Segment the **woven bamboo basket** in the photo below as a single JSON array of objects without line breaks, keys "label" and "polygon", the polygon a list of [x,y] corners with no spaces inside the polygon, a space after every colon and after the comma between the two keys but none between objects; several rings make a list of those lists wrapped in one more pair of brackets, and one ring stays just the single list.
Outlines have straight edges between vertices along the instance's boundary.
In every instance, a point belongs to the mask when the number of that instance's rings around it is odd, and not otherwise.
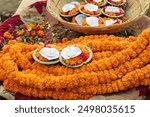
[{"label": "woven bamboo basket", "polygon": [[[82,26],[69,22],[68,22],[61,18],[59,14],[60,12],[59,10],[61,9],[63,5],[72,1],[76,1],[74,0],[48,0],[47,5],[47,13],[51,15],[57,20],[65,26],[75,31],[80,32],[86,34],[93,34],[112,33],[117,32],[125,28],[126,27],[131,25],[144,15],[148,11],[150,3],[150,0],[127,0],[126,15],[127,16],[129,20],[121,24],[112,25],[110,26],[94,27],[86,26]],[[84,1],[82,0],[75,0],[78,1]]]}]

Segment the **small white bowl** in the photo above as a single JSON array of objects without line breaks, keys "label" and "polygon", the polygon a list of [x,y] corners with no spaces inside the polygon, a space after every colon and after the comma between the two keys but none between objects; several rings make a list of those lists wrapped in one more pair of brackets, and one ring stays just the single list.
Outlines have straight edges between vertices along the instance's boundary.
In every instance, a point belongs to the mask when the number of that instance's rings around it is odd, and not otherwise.
[{"label": "small white bowl", "polygon": [[118,18],[124,16],[125,14],[125,12],[122,8],[118,7],[123,13],[124,11],[124,14],[123,14],[116,16],[112,16],[104,13],[104,8],[101,9],[103,10],[101,10],[103,15],[108,16],[106,17]]},{"label": "small white bowl", "polygon": [[79,11],[81,13],[87,16],[99,16],[103,13],[102,12],[100,8],[98,9],[100,12],[100,13],[95,15],[87,14],[82,11],[82,7],[84,6],[80,6]]},{"label": "small white bowl", "polygon": [[[104,3],[101,5],[97,5],[100,7],[105,6],[107,4],[107,0],[104,0]],[[91,3],[86,0],[83,0],[87,3]]]},{"label": "small white bowl", "polygon": [[[89,52],[89,58],[85,61],[80,64],[76,65],[69,65],[64,62],[62,56],[60,55],[59,59],[60,63],[67,67],[72,68],[77,68],[83,66],[85,64],[86,64],[91,61],[92,57],[93,57],[93,53],[91,49],[88,47],[84,45],[84,46]],[[76,43],[75,45],[71,45],[73,46],[77,46]]]},{"label": "small white bowl", "polygon": [[107,3],[114,6],[122,6],[126,4],[128,2],[122,2],[124,3],[118,4],[119,5],[109,2],[109,0],[107,0]]}]

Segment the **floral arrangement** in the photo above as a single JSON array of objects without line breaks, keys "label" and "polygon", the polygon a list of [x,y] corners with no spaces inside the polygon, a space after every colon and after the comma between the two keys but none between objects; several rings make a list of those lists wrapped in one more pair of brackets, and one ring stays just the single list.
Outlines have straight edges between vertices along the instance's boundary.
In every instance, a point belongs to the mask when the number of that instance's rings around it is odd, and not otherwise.
[{"label": "floral arrangement", "polygon": [[80,1],[82,2],[74,1],[69,3],[68,3],[63,6],[61,10],[60,8],[60,15],[65,16],[71,16],[76,15],[79,11],[79,7],[86,4],[87,3]]},{"label": "floral arrangement", "polygon": [[[88,9],[85,8],[85,6],[89,5],[93,5],[91,4],[85,4],[87,5],[82,5],[81,8],[81,12],[83,12],[85,14],[94,16],[92,15],[100,15],[101,12],[100,9],[95,10],[97,11],[92,11]],[[96,8],[96,5],[95,6]],[[97,5],[97,7],[98,7],[98,6]],[[88,7],[87,6],[87,8],[88,8]]]},{"label": "floral arrangement", "polygon": [[[54,51],[53,53],[54,48],[56,50],[58,51],[59,50],[61,49],[54,45],[44,45],[44,47],[42,46],[37,48],[37,50],[36,54],[35,54],[37,58],[41,61],[47,62],[55,60],[58,60],[59,59],[59,55],[57,58],[53,59],[52,60],[53,55],[51,55],[51,59],[49,59],[48,60],[49,56],[47,58],[46,54],[44,57],[44,54],[48,53],[49,52],[50,54],[54,54]],[[45,53],[42,54],[41,55],[41,50],[44,49],[46,49],[44,48],[48,49],[50,50],[49,51],[42,51]],[[49,49],[53,49],[53,50],[51,50]],[[55,52],[56,52],[56,51],[55,51]]]},{"label": "floral arrangement", "polygon": [[106,26],[108,26],[114,24],[121,24],[122,22],[123,21],[115,18],[105,17],[103,19],[104,21]]},{"label": "floral arrangement", "polygon": [[[98,18],[103,19],[103,17],[114,18],[118,20],[117,22],[109,21],[109,25],[105,24],[102,20],[100,20],[99,25],[95,25],[98,26],[108,26],[118,24],[120,24],[127,21],[128,19],[125,15],[125,8],[124,10],[125,5],[123,4],[126,4],[126,0],[107,0],[109,1],[103,0],[85,0],[85,2],[81,3],[77,2],[79,1],[74,1],[70,3],[65,4],[62,8],[60,12],[60,14],[63,18],[63,19],[72,23],[74,23],[83,26],[87,26],[86,19],[87,18],[93,16],[100,17]],[[90,23],[92,23],[96,20],[91,20]],[[92,25],[87,25],[90,26],[94,26]],[[63,8],[64,10],[64,11],[62,10]],[[109,4],[106,3],[108,2]],[[74,4],[74,8],[73,6]],[[82,23],[83,21],[83,25]],[[76,8],[77,7],[79,8]],[[65,11],[67,12],[64,12]]]},{"label": "floral arrangement", "polygon": [[81,64],[88,59],[90,55],[88,50],[87,50],[85,46],[81,45],[76,45],[78,46],[73,46],[71,47],[76,47],[81,50],[81,52],[78,56],[72,57],[68,59],[63,58],[62,60],[68,65],[71,65],[72,66]]},{"label": "floral arrangement", "polygon": [[85,0],[89,3],[94,4],[100,6],[104,4],[105,4],[105,0],[98,0],[100,1],[94,0]]},{"label": "floral arrangement", "polygon": [[[103,7],[102,11],[103,9],[103,14],[108,16],[111,17],[119,17],[124,15],[125,13],[123,9],[119,7],[111,6],[107,6]],[[111,9],[114,9],[114,11],[109,10]]]},{"label": "floral arrangement", "polygon": [[[104,26],[104,22],[103,19],[99,18],[95,18],[98,19],[98,23],[95,25],[91,25],[91,23],[87,23],[87,18],[86,18],[82,21],[82,25],[85,26]],[[90,18],[89,16],[88,18]],[[95,19],[95,21],[96,21],[96,20]]]},{"label": "floral arrangement", "polygon": [[120,5],[127,2],[125,1],[127,0],[108,0],[108,2],[113,4],[116,5]]},{"label": "floral arrangement", "polygon": [[12,42],[22,42],[32,44],[37,43],[50,44],[65,41],[61,39],[67,36],[68,41],[69,40],[73,38],[78,37],[82,34],[75,32],[74,32],[69,29],[65,27],[60,24],[54,25],[54,26],[49,28],[49,26],[45,23],[43,21],[38,23],[32,24],[27,24],[29,25],[23,24],[22,24],[18,26],[14,26],[14,28],[10,27],[9,29],[8,27],[8,31],[4,31],[4,32],[0,38],[0,50],[6,44],[11,41]]},{"label": "floral arrangement", "polygon": [[75,9],[74,7],[73,9],[66,12],[62,10],[60,10],[60,13],[64,15],[72,15],[76,14],[79,10],[79,6],[75,5]]},{"label": "floral arrangement", "polygon": [[53,65],[49,66],[40,64],[34,61],[32,57],[33,51],[41,45],[35,44],[31,45],[22,43],[8,44],[3,47],[3,51],[0,55],[0,74],[1,78],[0,80],[4,81],[4,85],[5,89],[9,90],[16,93],[20,93],[29,96],[44,98],[49,99],[49,98],[58,99],[88,99],[94,95],[105,94],[113,93],[127,90],[131,88],[141,86],[139,85],[150,86],[150,64],[149,66],[150,58],[149,54],[150,48],[150,38],[149,40],[150,32],[150,28],[147,29],[137,37],[128,37],[130,38],[117,37],[113,35],[99,35],[83,36],[74,40],[56,44],[55,45],[61,48],[63,48],[74,43],[79,44],[83,44],[88,46],[92,49],[93,53],[93,58],[91,62],[79,68],[72,69],[61,65]]},{"label": "floral arrangement", "polygon": [[17,26],[16,25],[15,30],[11,29],[13,30],[9,30],[4,33],[3,36],[6,40],[15,40],[21,42],[27,42],[34,43],[40,41],[42,41],[43,37],[45,40],[46,36],[46,35],[44,31],[45,26],[41,24],[36,23],[38,24],[33,25],[35,24],[28,24],[26,27],[25,25]]}]

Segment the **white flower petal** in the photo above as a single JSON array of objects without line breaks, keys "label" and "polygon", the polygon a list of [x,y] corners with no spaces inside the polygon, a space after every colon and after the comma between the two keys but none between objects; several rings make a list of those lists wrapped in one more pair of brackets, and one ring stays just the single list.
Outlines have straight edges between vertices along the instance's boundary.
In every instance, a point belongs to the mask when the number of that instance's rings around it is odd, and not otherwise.
[{"label": "white flower petal", "polygon": [[49,48],[45,47],[40,50],[40,55],[49,60],[53,60],[59,58],[59,51],[58,50],[54,48]]},{"label": "white flower petal", "polygon": [[102,2],[102,0],[92,0],[95,2]]},{"label": "white flower petal", "polygon": [[113,24],[117,22],[117,20],[109,19],[111,20],[105,20],[105,25],[108,26]]},{"label": "white flower petal", "polygon": [[77,23],[77,24],[82,25],[82,21],[88,16],[82,15],[84,14],[80,14],[76,16],[75,19]]},{"label": "white flower petal", "polygon": [[61,51],[61,55],[64,59],[68,59],[73,58],[80,55],[82,53],[81,49],[75,46],[68,46]]},{"label": "white flower petal", "polygon": [[97,11],[98,10],[98,6],[93,4],[87,4],[84,6],[85,10],[93,11]]},{"label": "white flower petal", "polygon": [[120,11],[118,7],[111,6],[107,6],[105,10],[106,12],[119,13],[120,13]]},{"label": "white flower petal", "polygon": [[64,12],[67,12],[74,9],[75,7],[75,5],[73,4],[65,4],[62,9]]},{"label": "white flower petal", "polygon": [[89,26],[98,26],[99,24],[99,18],[95,17],[88,17],[87,16],[86,21]]},{"label": "white flower petal", "polygon": [[79,7],[80,3],[76,1],[74,1],[69,4],[71,4],[78,5]]},{"label": "white flower petal", "polygon": [[114,2],[120,2],[122,0],[111,0]]}]

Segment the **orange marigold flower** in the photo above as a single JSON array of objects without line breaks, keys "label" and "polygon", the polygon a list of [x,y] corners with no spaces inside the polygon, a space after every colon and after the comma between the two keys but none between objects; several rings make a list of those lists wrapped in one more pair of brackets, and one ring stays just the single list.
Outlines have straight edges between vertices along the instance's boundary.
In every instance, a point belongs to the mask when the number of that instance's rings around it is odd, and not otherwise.
[{"label": "orange marigold flower", "polygon": [[85,5],[87,3],[83,2],[80,2],[80,5]]},{"label": "orange marigold flower", "polygon": [[66,38],[63,38],[62,41],[62,43],[66,42],[70,39]]},{"label": "orange marigold flower", "polygon": [[37,26],[37,29],[42,30],[45,28],[41,25],[39,23]]},{"label": "orange marigold flower", "polygon": [[30,34],[31,36],[35,36],[36,34],[36,32],[35,31],[31,31]]},{"label": "orange marigold flower", "polygon": [[[64,66],[60,64],[56,65],[43,65],[36,62],[32,59],[32,54],[35,49],[40,49],[43,45],[35,44],[31,45],[29,44],[21,43],[11,40],[9,41],[14,43],[9,43],[3,47],[3,52],[0,53],[0,76],[0,80],[4,81],[4,85],[5,89],[15,92],[21,93],[24,95],[49,99],[49,98],[58,99],[88,99],[94,95],[103,94],[113,93],[127,90],[138,86],[143,85],[150,86],[150,58],[149,54],[150,48],[150,41],[149,37],[150,33],[150,29],[146,29],[139,37],[135,37],[135,39],[117,37],[113,35],[101,35],[83,36],[70,41],[53,45],[47,45],[52,47],[56,46],[62,50],[62,48],[75,43],[79,45],[85,45],[89,46],[97,57],[97,60],[93,59],[93,61],[78,68],[73,69]],[[77,64],[81,62],[78,57],[68,62],[71,64]],[[83,46],[79,47],[81,48],[82,52],[87,53],[85,48]]]},{"label": "orange marigold flower", "polygon": [[14,39],[14,36],[8,32],[5,32],[3,36],[8,39]]},{"label": "orange marigold flower", "polygon": [[40,30],[36,33],[41,37],[43,37],[45,35],[44,32],[45,31]]},{"label": "orange marigold flower", "polygon": [[22,36],[24,34],[25,30],[23,29],[21,30],[20,30],[16,33],[18,36]]},{"label": "orange marigold flower", "polygon": [[35,26],[33,24],[29,24],[28,26],[27,24],[27,30],[30,31],[33,29],[34,29]]}]

